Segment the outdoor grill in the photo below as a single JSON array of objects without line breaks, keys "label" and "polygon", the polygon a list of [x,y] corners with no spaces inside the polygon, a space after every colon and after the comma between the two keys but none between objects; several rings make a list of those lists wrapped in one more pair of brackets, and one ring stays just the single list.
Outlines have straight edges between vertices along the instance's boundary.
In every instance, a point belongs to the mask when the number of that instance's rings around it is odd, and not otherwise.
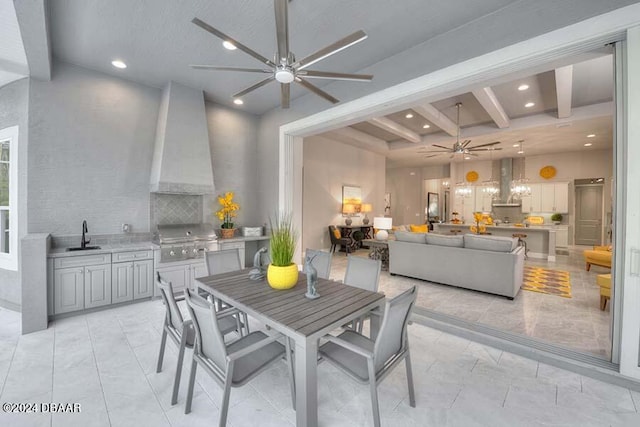
[{"label": "outdoor grill", "polygon": [[158,225],[154,240],[160,246],[161,250],[160,262],[163,263],[196,258],[202,258],[205,252],[216,249],[217,245],[217,237],[212,224],[202,223],[200,224],[184,224]]}]

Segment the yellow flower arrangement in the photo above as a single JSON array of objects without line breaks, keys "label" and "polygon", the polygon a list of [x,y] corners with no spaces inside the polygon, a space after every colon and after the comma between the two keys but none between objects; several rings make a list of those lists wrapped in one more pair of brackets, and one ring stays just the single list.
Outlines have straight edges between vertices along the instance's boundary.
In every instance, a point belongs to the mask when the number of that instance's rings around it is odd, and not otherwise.
[{"label": "yellow flower arrangement", "polygon": [[234,227],[233,218],[237,217],[237,212],[240,208],[238,204],[233,201],[234,193],[232,192],[227,192],[222,195],[218,196],[218,202],[221,207],[215,214],[218,219],[222,222],[221,228],[226,229],[233,229]]},{"label": "yellow flower arrangement", "polygon": [[483,224],[481,225],[482,220],[483,222],[484,216],[482,212],[474,212],[473,215],[476,224],[475,226],[471,225],[470,229],[473,233],[480,234],[485,233],[486,231],[486,226]]}]

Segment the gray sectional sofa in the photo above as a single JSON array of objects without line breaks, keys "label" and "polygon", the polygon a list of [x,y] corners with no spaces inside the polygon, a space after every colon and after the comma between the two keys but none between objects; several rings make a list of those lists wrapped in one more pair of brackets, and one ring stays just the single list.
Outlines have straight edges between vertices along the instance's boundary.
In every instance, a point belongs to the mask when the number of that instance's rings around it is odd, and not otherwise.
[{"label": "gray sectional sofa", "polygon": [[453,236],[430,233],[410,233],[396,231],[394,240],[389,240],[389,272],[393,275],[400,275],[500,295],[513,299],[517,294],[522,284],[524,263],[524,248],[517,245],[517,239],[506,237],[470,234]]}]

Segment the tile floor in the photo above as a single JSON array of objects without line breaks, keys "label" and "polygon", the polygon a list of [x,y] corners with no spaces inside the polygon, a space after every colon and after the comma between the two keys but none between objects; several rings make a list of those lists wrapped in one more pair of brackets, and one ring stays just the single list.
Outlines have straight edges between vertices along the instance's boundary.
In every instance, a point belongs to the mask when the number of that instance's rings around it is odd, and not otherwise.
[{"label": "tile floor", "polygon": [[[585,266],[582,254],[584,247],[572,247],[568,255],[558,255],[555,263],[533,259],[526,260],[527,265],[559,270],[569,271],[572,288],[572,299],[557,296],[527,291],[521,291],[513,301],[497,296],[399,276],[392,276],[387,272],[381,273],[380,288],[389,298],[417,283],[419,291],[417,305],[438,312],[459,317],[467,321],[480,323],[507,331],[535,338],[599,357],[610,361],[611,348],[610,327],[611,321],[610,302],[604,312],[599,309],[600,294],[596,279],[597,274],[610,273],[609,269],[593,266],[590,272],[585,271]],[[346,258],[343,253],[336,253],[333,258],[332,278],[343,279],[346,267]],[[368,256],[368,250],[362,248],[356,252],[356,256]]]},{"label": "tile floor", "polygon": [[[77,414],[9,414],[0,412],[0,426],[137,426],[211,426],[217,423],[220,387],[205,375],[198,374],[192,414],[183,414],[187,375],[186,362],[178,404],[172,407],[169,402],[177,350],[172,343],[168,343],[163,372],[156,374],[155,367],[165,307],[156,300],[55,321],[46,331],[20,336],[19,314],[0,308],[0,402],[36,402],[81,403],[82,412]],[[416,392],[417,408],[409,408],[404,367],[399,367],[379,387],[383,426],[513,426],[553,425],[574,426],[640,426],[640,394],[472,342],[414,323],[409,328]],[[296,416],[291,407],[285,362],[273,367],[243,387],[232,391],[228,426],[293,426]],[[368,388],[353,381],[327,363],[319,365],[319,418],[321,426],[372,426]],[[188,351],[185,360],[191,360]]]}]

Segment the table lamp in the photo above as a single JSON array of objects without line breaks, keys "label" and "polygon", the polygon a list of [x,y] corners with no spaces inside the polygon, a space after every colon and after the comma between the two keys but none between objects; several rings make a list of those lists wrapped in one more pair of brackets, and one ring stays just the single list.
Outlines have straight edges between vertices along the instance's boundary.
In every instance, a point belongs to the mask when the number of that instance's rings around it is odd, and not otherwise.
[{"label": "table lamp", "polygon": [[392,230],[392,218],[388,217],[374,217],[373,227],[377,230],[376,236],[375,236],[377,240],[388,240],[388,230]]},{"label": "table lamp", "polygon": [[361,205],[361,213],[362,211],[364,213],[364,217],[362,221],[364,225],[368,225],[369,223],[369,219],[367,215],[367,213],[372,211],[372,205],[366,203]]},{"label": "table lamp", "polygon": [[351,216],[356,213],[356,206],[353,204],[343,204],[343,208],[342,211],[343,215],[346,215],[345,223],[348,227],[349,226],[353,223],[352,222]]}]

